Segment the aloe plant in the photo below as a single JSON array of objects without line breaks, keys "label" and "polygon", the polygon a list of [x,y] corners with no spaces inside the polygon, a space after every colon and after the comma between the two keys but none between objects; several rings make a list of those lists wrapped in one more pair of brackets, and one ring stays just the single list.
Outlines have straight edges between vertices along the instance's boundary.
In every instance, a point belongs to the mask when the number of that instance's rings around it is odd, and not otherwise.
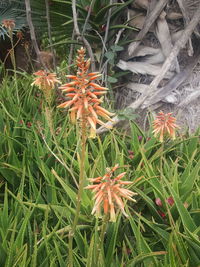
[{"label": "aloe plant", "polygon": [[[86,148],[85,171],[87,177],[97,177],[104,173],[105,167],[114,165],[119,162],[121,167],[120,172],[127,171],[126,180],[134,182],[128,188],[138,193],[136,197],[137,203],[128,202],[125,210],[129,217],[118,216],[115,223],[109,222],[106,227],[103,248],[98,252],[102,222],[101,217],[97,219],[90,215],[93,207],[92,193],[88,190],[84,190],[82,198],[82,204],[76,233],[74,239],[73,249],[75,266],[94,266],[98,254],[99,266],[183,266],[199,266],[200,259],[199,222],[200,199],[199,198],[200,154],[199,131],[191,136],[179,137],[174,141],[168,141],[163,145],[159,143],[153,135],[151,129],[145,133],[132,121],[130,125],[131,131],[128,135],[123,132],[113,131],[95,140],[90,139]],[[16,104],[16,93],[13,79],[4,79],[0,96],[1,115],[0,120],[0,227],[0,266],[66,266],[68,260],[67,251],[67,238],[70,228],[71,221],[76,209],[77,190],[76,181],[79,175],[79,164],[76,155],[77,138],[75,134],[75,128],[69,125],[69,119],[66,114],[55,111],[53,118],[53,125],[55,129],[58,149],[52,139],[49,126],[45,119],[45,114],[41,112],[40,105],[42,97],[37,89],[30,87],[32,80],[30,76],[22,74],[17,81],[21,106]],[[160,201],[156,202],[159,197]]]}]

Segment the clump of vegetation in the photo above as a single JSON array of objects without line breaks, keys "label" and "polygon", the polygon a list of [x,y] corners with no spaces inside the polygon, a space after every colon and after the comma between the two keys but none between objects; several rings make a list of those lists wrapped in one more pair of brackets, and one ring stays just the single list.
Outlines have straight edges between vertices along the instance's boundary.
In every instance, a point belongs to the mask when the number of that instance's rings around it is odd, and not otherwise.
[{"label": "clump of vegetation", "polygon": [[[14,70],[14,77],[3,76],[0,93],[0,152],[0,266],[114,266],[200,266],[199,220],[200,198],[200,147],[199,130],[192,135],[179,133],[175,117],[170,113],[160,112],[154,121],[149,121],[150,126],[148,131],[142,131],[133,120],[129,120],[129,131],[112,128],[105,121],[112,122],[114,114],[106,109],[113,108],[107,104],[104,96],[108,89],[100,83],[101,74],[97,72],[90,72],[90,59],[86,59],[86,49],[82,47],[78,49],[75,65],[71,69],[71,73],[63,74],[63,70],[53,73],[49,70],[38,70],[34,76]],[[108,127],[109,131],[101,135],[97,134],[97,125]],[[105,6],[98,16],[110,8]],[[116,13],[122,5],[112,5],[117,7]],[[82,17],[86,12],[80,8]],[[91,18],[95,20],[95,12]]]},{"label": "clump of vegetation", "polygon": [[[1,132],[0,147],[2,156],[0,165],[1,181],[1,217],[0,221],[1,235],[1,265],[29,266],[66,265],[69,259],[69,252],[68,239],[74,219],[77,215],[76,229],[73,234],[72,253],[74,266],[93,266],[98,258],[99,266],[114,265],[139,266],[160,265],[169,266],[172,262],[177,263],[181,266],[198,266],[199,260],[198,248],[199,206],[199,190],[200,146],[198,132],[192,136],[179,136],[173,141],[168,139],[168,134],[162,143],[154,137],[151,127],[148,132],[143,132],[136,126],[134,122],[130,122],[131,133],[127,134],[114,129],[102,136],[88,140],[85,146],[85,155],[84,160],[80,155],[81,149],[80,132],[75,125],[71,124],[70,119],[66,112],[61,112],[55,109],[52,115],[52,122],[55,135],[53,139],[46,114],[40,107],[42,96],[36,87],[31,87],[32,77],[28,76],[22,76],[17,79],[20,100],[21,104],[17,106],[15,81],[7,78],[2,82],[1,99],[1,117],[0,122]],[[131,192],[136,192],[136,203],[129,201],[123,204],[119,198],[111,194],[110,200],[108,187],[106,187],[108,200],[104,194],[104,183],[113,177],[105,175],[106,168],[119,164],[120,172],[118,172],[118,165],[114,168],[116,172],[117,190],[113,193],[118,195],[118,190],[127,198],[131,197]],[[77,204],[78,184],[81,162],[84,163],[84,178],[83,187],[92,188],[96,195],[95,202],[89,190],[82,190],[80,201],[80,210],[77,214]],[[104,203],[104,211],[106,215],[108,210],[113,215],[112,204],[117,203],[116,222],[109,222],[108,217],[94,217],[91,212],[99,211],[100,203]],[[118,183],[122,185],[127,183],[128,189],[119,190]],[[88,178],[99,177],[90,181],[94,182],[94,186],[90,185]],[[128,216],[120,216],[120,210]],[[126,182],[122,179],[126,171]]]}]

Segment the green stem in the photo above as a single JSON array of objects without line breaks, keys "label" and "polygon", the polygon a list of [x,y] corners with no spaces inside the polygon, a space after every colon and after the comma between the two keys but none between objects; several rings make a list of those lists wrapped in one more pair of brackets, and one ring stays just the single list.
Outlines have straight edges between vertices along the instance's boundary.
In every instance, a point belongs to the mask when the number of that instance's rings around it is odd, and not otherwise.
[{"label": "green stem", "polygon": [[59,162],[63,165],[70,174],[73,179],[74,182],[78,189],[78,183],[76,179],[72,170],[67,165],[63,157],[57,140],[55,131],[54,127],[53,118],[53,110],[50,105],[47,104],[49,103],[45,103],[43,108],[44,108],[45,117],[48,124],[49,129],[54,142],[55,146],[57,150],[58,156],[52,151],[46,142],[46,141],[47,140],[43,139],[48,149],[51,153],[58,161]]},{"label": "green stem", "polygon": [[101,230],[100,239],[100,243],[98,247],[98,253],[97,266],[102,266],[101,263],[102,265],[102,260],[100,258],[102,254],[103,259],[104,257],[104,241],[106,230],[107,225],[109,217],[107,213],[105,216],[104,214]]},{"label": "green stem", "polygon": [[10,56],[11,54],[11,60],[13,65],[14,71],[14,75],[16,90],[16,92],[18,104],[20,103],[18,91],[17,77],[16,72],[16,62],[15,58],[14,47],[15,47],[13,41],[13,31],[11,30],[9,30],[9,35],[11,43],[11,51]]},{"label": "green stem", "polygon": [[86,144],[87,135],[86,128],[87,124],[86,123],[86,117],[84,113],[82,118],[81,133],[81,144],[80,163],[80,167],[79,184],[77,200],[77,203],[75,215],[71,230],[69,233],[69,267],[73,267],[73,240],[77,225],[80,212],[82,195],[84,186],[84,182],[85,164]]},{"label": "green stem", "polygon": [[162,172],[163,168],[163,160],[164,146],[164,140],[161,144],[161,151],[160,164],[160,172]]}]

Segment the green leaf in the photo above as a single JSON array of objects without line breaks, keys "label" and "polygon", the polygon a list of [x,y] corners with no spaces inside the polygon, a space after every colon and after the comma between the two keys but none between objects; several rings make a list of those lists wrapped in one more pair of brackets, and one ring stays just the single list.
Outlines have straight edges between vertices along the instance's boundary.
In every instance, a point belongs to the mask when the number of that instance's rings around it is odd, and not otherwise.
[{"label": "green leaf", "polygon": [[[141,262],[143,263],[146,260],[150,258],[150,259],[155,257],[157,256],[166,255],[167,253],[167,251],[155,251],[157,252],[143,253],[142,253],[134,258],[133,260],[128,261],[126,266],[128,267],[132,267],[137,266],[135,265]],[[159,265],[155,265],[153,266],[158,266]],[[178,267],[177,266],[173,266],[174,267]],[[170,265],[170,267],[172,267],[172,266]],[[150,265],[152,266],[154,265]],[[159,258],[160,260],[160,257]]]},{"label": "green leaf", "polygon": [[105,53],[105,57],[109,60],[113,60],[115,55],[115,53],[111,51],[109,51]]},{"label": "green leaf", "polygon": [[52,172],[55,177],[59,182],[68,196],[69,196],[74,205],[76,206],[76,193],[70,188],[71,187],[67,185],[62,178],[59,177],[56,172],[52,169]]},{"label": "green leaf", "polygon": [[114,255],[116,245],[118,229],[120,224],[121,218],[121,216],[118,216],[117,222],[113,223],[108,225],[107,232],[106,231],[107,235],[106,250],[106,255],[105,264],[106,266],[110,266],[113,258],[113,253]]},{"label": "green leaf", "polygon": [[194,184],[197,179],[198,182],[199,178],[200,163],[200,159],[195,166],[193,168],[190,174],[186,177],[185,176],[185,180],[184,182],[181,186],[180,191],[181,195],[183,195],[183,201],[186,200],[187,196],[191,193],[194,186]]},{"label": "green leaf", "polygon": [[96,14],[95,21],[97,23],[101,21],[102,21],[102,20],[106,14],[109,10],[110,9],[117,6],[124,6],[123,4],[119,3],[112,3],[114,4],[110,4],[104,7]]},{"label": "green leaf", "polygon": [[114,52],[117,52],[125,50],[124,49],[124,47],[117,45],[113,45],[109,48]]},{"label": "green leaf", "polygon": [[118,112],[118,114],[117,114],[120,119],[123,120],[127,119],[130,120],[135,120],[138,116],[138,115],[134,113],[134,109],[130,108],[132,107],[127,107],[129,108],[126,108],[122,111]]},{"label": "green leaf", "polygon": [[119,80],[117,78],[109,76],[107,76],[107,81],[110,83],[115,83]]},{"label": "green leaf", "polygon": [[[125,29],[136,30],[136,28],[126,25],[122,24],[118,24],[120,25],[116,25],[110,26],[110,30],[117,29]],[[117,50],[120,51],[122,50]]]},{"label": "green leaf", "polygon": [[197,228],[190,214],[186,208],[184,207],[183,203],[176,193],[175,192],[173,188],[171,187],[169,183],[165,177],[163,177],[164,180],[167,185],[169,191],[175,202],[176,206],[176,207],[182,220],[182,222],[186,230],[188,229],[189,231],[194,232],[196,229]]}]

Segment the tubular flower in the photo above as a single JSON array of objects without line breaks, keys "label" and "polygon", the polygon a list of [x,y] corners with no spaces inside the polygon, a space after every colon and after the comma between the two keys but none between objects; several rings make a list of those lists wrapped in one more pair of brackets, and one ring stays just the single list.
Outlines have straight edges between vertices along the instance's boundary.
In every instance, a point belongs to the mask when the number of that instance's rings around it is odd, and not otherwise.
[{"label": "tubular flower", "polygon": [[51,96],[51,92],[53,88],[54,88],[56,83],[60,83],[60,81],[56,78],[56,74],[47,72],[48,71],[42,70],[40,70],[34,73],[34,75],[36,75],[34,82],[30,85],[35,85],[39,87],[44,93],[44,94],[47,99]]},{"label": "tubular flower", "polygon": [[56,78],[56,74],[47,72],[48,71],[42,70],[40,70],[36,72],[33,74],[37,76],[32,84],[37,86],[42,90],[52,90],[54,88],[55,84],[56,83],[60,83],[60,81]]},{"label": "tubular flower", "polygon": [[136,202],[137,201],[131,197],[138,194],[124,188],[123,186],[126,185],[132,184],[132,182],[128,181],[121,181],[121,180],[127,172],[124,172],[114,177],[114,171],[119,167],[118,164],[111,168],[106,168],[107,172],[104,176],[91,179],[89,179],[93,184],[86,187],[84,188],[89,189],[91,189],[94,194],[95,192],[94,198],[95,202],[94,207],[92,211],[92,214],[96,213],[97,216],[100,216],[101,212],[101,208],[103,208],[104,214],[110,214],[110,221],[115,222],[116,220],[116,208],[118,207],[125,216],[128,217],[124,209],[125,204],[124,203],[122,199],[123,198]]},{"label": "tubular flower", "polygon": [[11,31],[15,28],[15,21],[12,19],[5,19],[2,21],[2,25],[6,28]]},{"label": "tubular flower", "polygon": [[23,35],[24,36],[22,32],[23,31],[18,31],[16,35],[18,39],[21,39],[19,40],[23,39]]},{"label": "tubular flower", "polygon": [[72,123],[76,123],[77,120],[85,120],[87,125],[90,130],[90,137],[96,137],[96,125],[99,124],[105,126],[104,122],[99,119],[99,116],[104,118],[106,120],[111,120],[110,116],[114,115],[99,105],[103,102],[101,97],[105,94],[108,89],[97,84],[93,82],[96,79],[102,75],[98,72],[88,73],[88,70],[90,66],[90,59],[85,60],[85,50],[82,46],[82,48],[78,50],[78,54],[76,62],[77,68],[77,75],[67,75],[66,77],[72,80],[72,81],[61,86],[60,89],[65,93],[69,100],[63,103],[58,106],[60,108],[69,108]]},{"label": "tubular flower", "polygon": [[174,123],[176,122],[176,118],[172,117],[172,113],[170,113],[164,114],[161,110],[156,117],[156,118],[153,122],[153,128],[154,128],[153,132],[155,137],[157,137],[159,134],[159,138],[160,142],[163,142],[164,136],[168,135],[169,136],[174,140],[175,138],[175,132],[176,128],[180,128]]}]

